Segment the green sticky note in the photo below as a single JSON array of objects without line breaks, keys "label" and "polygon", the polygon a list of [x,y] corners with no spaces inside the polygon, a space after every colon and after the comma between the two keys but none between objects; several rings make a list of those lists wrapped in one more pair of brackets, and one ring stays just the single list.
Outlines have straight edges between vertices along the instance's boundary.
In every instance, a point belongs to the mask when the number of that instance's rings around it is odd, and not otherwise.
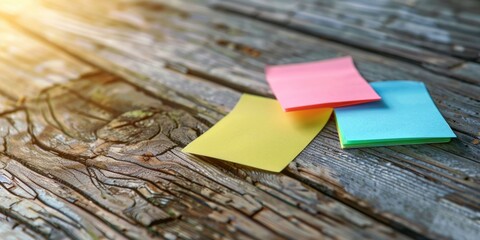
[{"label": "green sticky note", "polygon": [[376,82],[370,84],[381,97],[382,101],[363,104],[348,107],[336,108],[335,113],[338,131],[342,148],[366,147],[413,144],[437,143],[448,142],[452,138],[456,137],[446,121],[444,119],[431,98],[424,84],[420,82],[410,81],[388,81],[384,82]]},{"label": "green sticky note", "polygon": [[287,166],[309,143],[324,127],[332,112],[331,108],[316,109],[290,112],[284,112],[277,100],[244,94],[231,112],[209,130],[196,139],[183,149],[184,152],[215,158],[278,173]]}]

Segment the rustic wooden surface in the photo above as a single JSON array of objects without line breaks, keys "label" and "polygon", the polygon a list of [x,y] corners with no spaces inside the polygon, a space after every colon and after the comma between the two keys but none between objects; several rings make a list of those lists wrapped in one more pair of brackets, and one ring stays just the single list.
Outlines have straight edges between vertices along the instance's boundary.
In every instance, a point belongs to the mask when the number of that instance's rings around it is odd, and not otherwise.
[{"label": "rustic wooden surface", "polygon": [[[417,0],[405,1],[247,0],[242,1],[134,0],[53,0],[0,2],[0,239],[342,239],[478,239],[480,232],[480,3],[476,1],[447,1]],[[179,150],[229,112],[243,92],[273,97],[263,78],[264,65],[324,59],[351,54],[360,72],[367,80],[410,79],[425,82],[436,103],[458,137],[447,144],[438,144],[340,150],[333,118],[312,143],[281,173],[275,174],[215,160],[185,155]]]}]

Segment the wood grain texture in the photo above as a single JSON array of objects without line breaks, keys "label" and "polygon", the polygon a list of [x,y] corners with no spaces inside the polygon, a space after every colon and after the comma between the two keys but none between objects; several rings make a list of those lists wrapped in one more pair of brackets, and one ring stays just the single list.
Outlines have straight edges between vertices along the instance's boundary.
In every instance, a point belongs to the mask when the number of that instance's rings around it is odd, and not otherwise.
[{"label": "wood grain texture", "polygon": [[[43,89],[39,94],[28,97],[18,111],[6,114],[0,120],[2,140],[0,177],[2,186],[0,211],[24,225],[38,238],[59,239],[63,238],[82,239],[152,239],[156,238],[213,239],[291,239],[301,236],[306,239],[332,238],[356,239],[361,238],[382,239],[389,238],[408,239],[404,235],[348,206],[335,200],[299,181],[281,174],[268,174],[268,179],[254,181],[242,178],[218,166],[214,161],[198,159],[180,152],[180,148],[207,129],[207,125],[190,113],[197,112],[195,108],[168,102],[123,79],[106,72],[99,71],[62,84]],[[289,199],[289,195],[308,196],[310,203],[303,198]],[[195,80],[206,86],[216,86],[210,83]],[[179,82],[185,88],[187,83]],[[249,170],[251,176],[256,171]],[[217,86],[219,92],[224,88]]]},{"label": "wood grain texture", "polygon": [[[0,40],[0,58],[3,64],[0,67],[1,74],[0,79],[0,91],[3,95],[15,100],[19,101],[27,96],[36,95],[41,90],[57,84],[61,84],[73,79],[75,79],[82,75],[91,73],[96,70],[89,66],[82,65],[76,60],[61,52],[51,47],[42,45],[35,41],[19,33],[18,30],[2,21],[0,24],[0,30],[2,33]],[[40,51],[39,48],[45,48]]]},{"label": "wood grain texture", "polygon": [[[296,2],[280,0],[270,1],[230,0],[228,1],[212,1],[211,5],[218,9],[225,10],[253,17],[323,38],[329,39],[371,51],[403,59],[420,64],[424,67],[439,72],[448,72],[453,77],[465,81],[479,82],[475,76],[480,72],[480,64],[474,62],[480,62],[479,31],[475,26],[480,24],[479,19],[474,17],[480,14],[480,6],[474,1],[464,1],[460,2],[419,0],[415,1],[352,1],[348,0],[340,1],[313,0]],[[466,68],[476,73],[472,75],[459,74],[457,70]]]},{"label": "wood grain texture", "polygon": [[21,239],[30,240],[41,239],[41,236],[37,234],[27,227],[21,224],[17,221],[5,215],[1,214],[0,215],[0,235],[5,239]]},{"label": "wood grain texture", "polygon": [[[480,233],[479,213],[480,149],[478,144],[479,120],[479,87],[475,82],[473,63],[435,51],[438,62],[407,61],[320,39],[247,18],[211,10],[203,2],[177,1],[109,1],[77,0],[74,4],[55,0],[44,0],[28,14],[3,13],[8,22],[2,22],[12,35],[30,42],[40,54],[25,67],[12,65],[8,71],[32,74],[35,65],[53,58],[77,63],[67,67],[68,71],[89,70],[71,80],[39,88],[1,117],[2,145],[0,164],[4,204],[0,205],[0,212],[44,238],[107,239],[183,238],[272,239],[322,238],[343,239],[432,238],[475,239]],[[263,78],[264,65],[324,59],[348,54],[354,57],[356,66],[367,80],[410,79],[425,81],[435,101],[459,138],[445,144],[340,150],[333,119],[305,151],[279,175],[214,160],[183,155],[179,150],[225,115],[234,105],[242,91],[272,97]],[[452,59],[463,63],[458,68],[444,67]],[[35,82],[36,78],[22,77],[25,82]],[[404,43],[417,49],[415,43]]]}]

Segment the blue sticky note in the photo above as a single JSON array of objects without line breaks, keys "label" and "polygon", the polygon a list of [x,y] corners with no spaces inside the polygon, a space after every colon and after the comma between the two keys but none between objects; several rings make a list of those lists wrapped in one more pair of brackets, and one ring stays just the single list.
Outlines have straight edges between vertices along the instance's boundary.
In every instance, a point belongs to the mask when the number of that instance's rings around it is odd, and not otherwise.
[{"label": "blue sticky note", "polygon": [[335,108],[335,114],[337,122],[337,127],[342,148],[363,147],[397,145],[447,142],[456,136],[435,105],[428,92],[426,87],[422,82],[410,81],[388,81],[384,82],[376,82],[370,84],[381,97],[381,101],[340,108]]}]

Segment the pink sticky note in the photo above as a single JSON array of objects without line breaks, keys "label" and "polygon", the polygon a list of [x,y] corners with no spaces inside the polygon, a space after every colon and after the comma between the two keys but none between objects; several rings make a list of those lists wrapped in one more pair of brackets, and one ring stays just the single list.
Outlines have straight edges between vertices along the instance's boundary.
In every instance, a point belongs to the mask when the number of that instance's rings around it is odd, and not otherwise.
[{"label": "pink sticky note", "polygon": [[314,108],[331,108],[352,105],[380,100],[381,98],[358,72],[351,57],[347,56],[328,60],[306,63],[284,65],[272,66],[267,66],[266,71],[266,78],[272,90],[285,111],[290,111]]}]

